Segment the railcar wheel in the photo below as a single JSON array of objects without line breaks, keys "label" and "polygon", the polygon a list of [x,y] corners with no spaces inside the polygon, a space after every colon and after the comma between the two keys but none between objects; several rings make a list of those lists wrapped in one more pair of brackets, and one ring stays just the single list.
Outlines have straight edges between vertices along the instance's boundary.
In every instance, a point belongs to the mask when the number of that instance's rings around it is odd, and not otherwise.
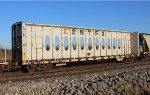
[{"label": "railcar wheel", "polygon": [[44,70],[43,68],[44,71],[48,69],[48,64],[43,64]]},{"label": "railcar wheel", "polygon": [[129,58],[129,61],[132,63],[136,62],[135,61],[135,59],[136,58],[133,57]]},{"label": "railcar wheel", "polygon": [[37,70],[41,71],[45,69],[45,64],[40,64],[36,65]]},{"label": "railcar wheel", "polygon": [[30,72],[35,72],[36,70],[35,65],[32,64],[27,66],[27,70]]},{"label": "railcar wheel", "polygon": [[45,66],[44,70],[49,70],[52,66],[52,64],[45,64]]},{"label": "railcar wheel", "polygon": [[43,69],[43,71],[47,70],[52,66],[49,64],[38,64],[40,65],[36,65],[37,70],[42,71]]}]

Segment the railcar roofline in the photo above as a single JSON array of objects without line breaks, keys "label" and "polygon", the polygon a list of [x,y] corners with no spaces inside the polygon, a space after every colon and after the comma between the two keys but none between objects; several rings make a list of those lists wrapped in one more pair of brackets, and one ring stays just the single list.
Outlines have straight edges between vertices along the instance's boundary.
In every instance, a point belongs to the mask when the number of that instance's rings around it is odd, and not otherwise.
[{"label": "railcar roofline", "polygon": [[70,26],[58,25],[53,25],[43,24],[29,23],[20,21],[15,23],[12,25],[24,23],[27,25],[41,26],[52,27],[58,27],[65,28],[63,27],[68,28],[72,28],[85,29],[90,29],[100,31],[105,31],[112,32],[116,32],[129,33],[134,33],[132,32],[126,31],[116,30],[102,29],[91,28],[83,27]]}]

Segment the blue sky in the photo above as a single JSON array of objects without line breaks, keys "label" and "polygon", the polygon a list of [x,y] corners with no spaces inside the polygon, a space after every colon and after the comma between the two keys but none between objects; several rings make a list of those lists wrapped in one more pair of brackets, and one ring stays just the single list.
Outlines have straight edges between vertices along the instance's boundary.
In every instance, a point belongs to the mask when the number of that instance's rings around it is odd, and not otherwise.
[{"label": "blue sky", "polygon": [[13,2],[7,1],[9,2],[0,2],[0,44],[4,46],[4,47],[11,48],[11,25],[16,22],[19,21],[44,24],[61,25],[84,27],[103,29],[107,29],[120,30],[133,32],[138,31],[136,32],[141,32],[150,33],[150,3],[149,1],[145,2],[139,1],[125,1],[121,2],[117,1],[109,1],[105,2],[99,1],[87,1],[89,2],[84,1],[80,1],[72,2],[74,1],[68,2],[59,2],[61,1],[54,2],[50,1],[44,2],[38,2],[34,1],[30,2]]}]

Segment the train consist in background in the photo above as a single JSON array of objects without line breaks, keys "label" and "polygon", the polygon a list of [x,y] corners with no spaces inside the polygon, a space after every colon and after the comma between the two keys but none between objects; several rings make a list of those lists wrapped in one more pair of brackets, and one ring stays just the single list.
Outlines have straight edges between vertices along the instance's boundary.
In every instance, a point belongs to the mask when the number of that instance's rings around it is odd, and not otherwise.
[{"label": "train consist in background", "polygon": [[[145,56],[149,56],[150,58],[150,34],[141,33],[135,32],[128,32],[112,30],[104,30],[89,28],[70,27],[68,26],[56,26],[41,24],[36,24],[20,22],[16,22],[16,23],[12,25],[12,59],[12,64],[8,64],[6,55],[9,51],[5,52],[5,61],[1,62],[0,60],[0,71],[3,71],[5,67],[8,67],[8,70],[11,66],[9,65],[15,65],[12,67],[16,67],[20,66],[24,68],[27,68],[27,70],[33,72],[39,70],[45,70],[56,64],[73,62],[88,61],[92,61],[96,60],[100,61],[103,60],[116,59],[116,61],[123,61],[132,59],[133,60],[138,58],[139,59],[143,58]],[[4,50],[1,50],[0,55],[4,54]],[[11,52],[9,55],[10,56]]]},{"label": "train consist in background", "polygon": [[20,22],[18,22],[12,25],[12,58],[13,62],[17,62],[20,66],[27,67],[29,71],[42,70],[49,68],[52,64],[82,61],[110,59],[114,59],[114,58],[118,61],[122,61],[127,60],[133,58],[140,58],[144,56],[145,55],[150,55],[150,34],[140,33],[136,32],[132,33],[133,32],[128,32],[109,30],[102,30],[90,28],[68,27],[70,26],[54,26],[42,24],[36,24]]}]

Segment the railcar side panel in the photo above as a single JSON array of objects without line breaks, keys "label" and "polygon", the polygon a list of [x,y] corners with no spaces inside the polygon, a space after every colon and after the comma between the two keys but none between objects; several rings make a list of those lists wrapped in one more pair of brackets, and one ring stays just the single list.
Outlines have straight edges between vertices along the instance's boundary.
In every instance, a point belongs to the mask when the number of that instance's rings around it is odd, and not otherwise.
[{"label": "railcar side panel", "polygon": [[26,26],[31,28],[31,30],[29,30],[31,33],[31,59],[29,60],[37,60],[37,56],[36,47],[36,38],[37,40],[36,35],[36,26],[31,26],[33,27],[30,26]]},{"label": "railcar side panel", "polygon": [[[78,53],[78,50],[82,51],[79,48],[81,48],[79,47],[79,41],[80,41],[80,38],[79,38],[80,36],[78,36],[79,32],[74,28],[71,31],[71,42],[70,43],[72,44],[70,46],[71,47],[71,51],[70,51],[71,57],[72,59],[75,59],[78,58],[78,55],[79,53]],[[79,48],[78,48],[79,47]]]},{"label": "railcar side panel", "polygon": [[127,51],[126,46],[127,41],[126,37],[126,33],[122,33],[124,34],[123,39],[124,37],[124,55],[128,54],[125,52]]},{"label": "railcar side panel", "polygon": [[53,43],[52,43],[53,41],[52,34],[53,36],[52,32],[53,34],[52,30],[53,32],[52,27],[43,27],[43,59],[46,60],[52,59],[52,53]]},{"label": "railcar side panel", "polygon": [[118,53],[118,55],[122,55],[121,50],[122,52],[121,45],[121,41],[122,43],[121,36],[122,36],[120,32],[118,32],[117,35],[117,48],[116,46]]},{"label": "railcar side panel", "polygon": [[126,49],[125,53],[127,56],[128,52],[128,37],[126,36],[128,36],[126,32],[125,35],[126,40],[125,49],[126,47],[125,51]]},{"label": "railcar side panel", "polygon": [[131,35],[130,37],[131,33],[128,33],[128,48],[129,46],[128,54],[131,54],[131,37],[130,39]]},{"label": "railcar side panel", "polygon": [[94,40],[95,38],[94,45],[94,53],[95,55],[93,56],[98,57],[100,56],[100,31],[96,30],[95,29],[94,36]]},{"label": "railcar side panel", "polygon": [[61,30],[62,32],[61,28],[57,27],[59,28],[55,27],[53,29],[53,59],[56,59],[54,60],[62,58],[62,45],[61,40],[62,42],[61,34]]},{"label": "railcar side panel", "polygon": [[117,55],[117,46],[116,48],[117,43],[116,38],[117,40],[117,32],[112,32],[112,55]]},{"label": "railcar side panel", "polygon": [[71,46],[70,41],[70,29],[68,28],[62,28],[61,35],[62,33],[62,40],[61,38],[62,42],[62,58],[70,58],[70,44]]},{"label": "railcar side panel", "polygon": [[126,47],[125,45],[126,51],[126,55],[127,55],[131,54],[129,53],[130,45],[129,47],[130,41],[129,39],[130,37],[129,33],[125,33],[126,43]]},{"label": "railcar side panel", "polygon": [[37,56],[37,60],[42,60],[43,58],[43,51],[42,53],[43,47],[43,31],[41,26],[37,26],[39,27],[36,27],[36,32],[35,30],[36,34],[36,48]]},{"label": "railcar side panel", "polygon": [[93,57],[94,55],[94,44],[93,46],[94,37],[93,36],[94,30],[89,30],[91,29],[87,30],[86,31],[86,40],[87,38],[86,42],[87,46],[86,44],[87,48],[86,46],[87,50],[86,48],[87,53],[86,51],[86,57]]},{"label": "railcar side panel", "polygon": [[79,46],[78,45],[78,50],[79,58],[87,57],[86,56],[86,48],[87,50],[86,44],[87,46],[86,42],[87,38],[86,40],[86,30],[84,29],[77,29],[75,30],[79,33],[78,36],[79,34],[78,38],[79,36],[78,40],[79,38],[78,42]]},{"label": "railcar side panel", "polygon": [[121,33],[121,54],[124,55],[125,48],[124,47],[124,43],[125,39],[124,38],[124,33]]},{"label": "railcar side panel", "polygon": [[26,26],[26,32],[25,33],[26,37],[25,35],[25,40],[26,44],[25,42],[26,50],[25,49],[26,53],[25,51],[26,56],[26,60],[29,60],[27,61],[32,60],[31,55],[31,47],[32,49],[31,44],[32,39],[31,32],[32,34],[31,30],[32,32],[32,27],[30,26]]},{"label": "railcar side panel", "polygon": [[101,52],[100,56],[106,56],[106,31],[102,30],[100,33],[101,43]]},{"label": "railcar side panel", "polygon": [[107,55],[110,56],[112,55],[112,37],[110,36],[112,36],[110,31],[109,31],[105,34],[107,34],[107,41],[106,39],[107,43],[107,47],[106,45],[107,51]]}]

